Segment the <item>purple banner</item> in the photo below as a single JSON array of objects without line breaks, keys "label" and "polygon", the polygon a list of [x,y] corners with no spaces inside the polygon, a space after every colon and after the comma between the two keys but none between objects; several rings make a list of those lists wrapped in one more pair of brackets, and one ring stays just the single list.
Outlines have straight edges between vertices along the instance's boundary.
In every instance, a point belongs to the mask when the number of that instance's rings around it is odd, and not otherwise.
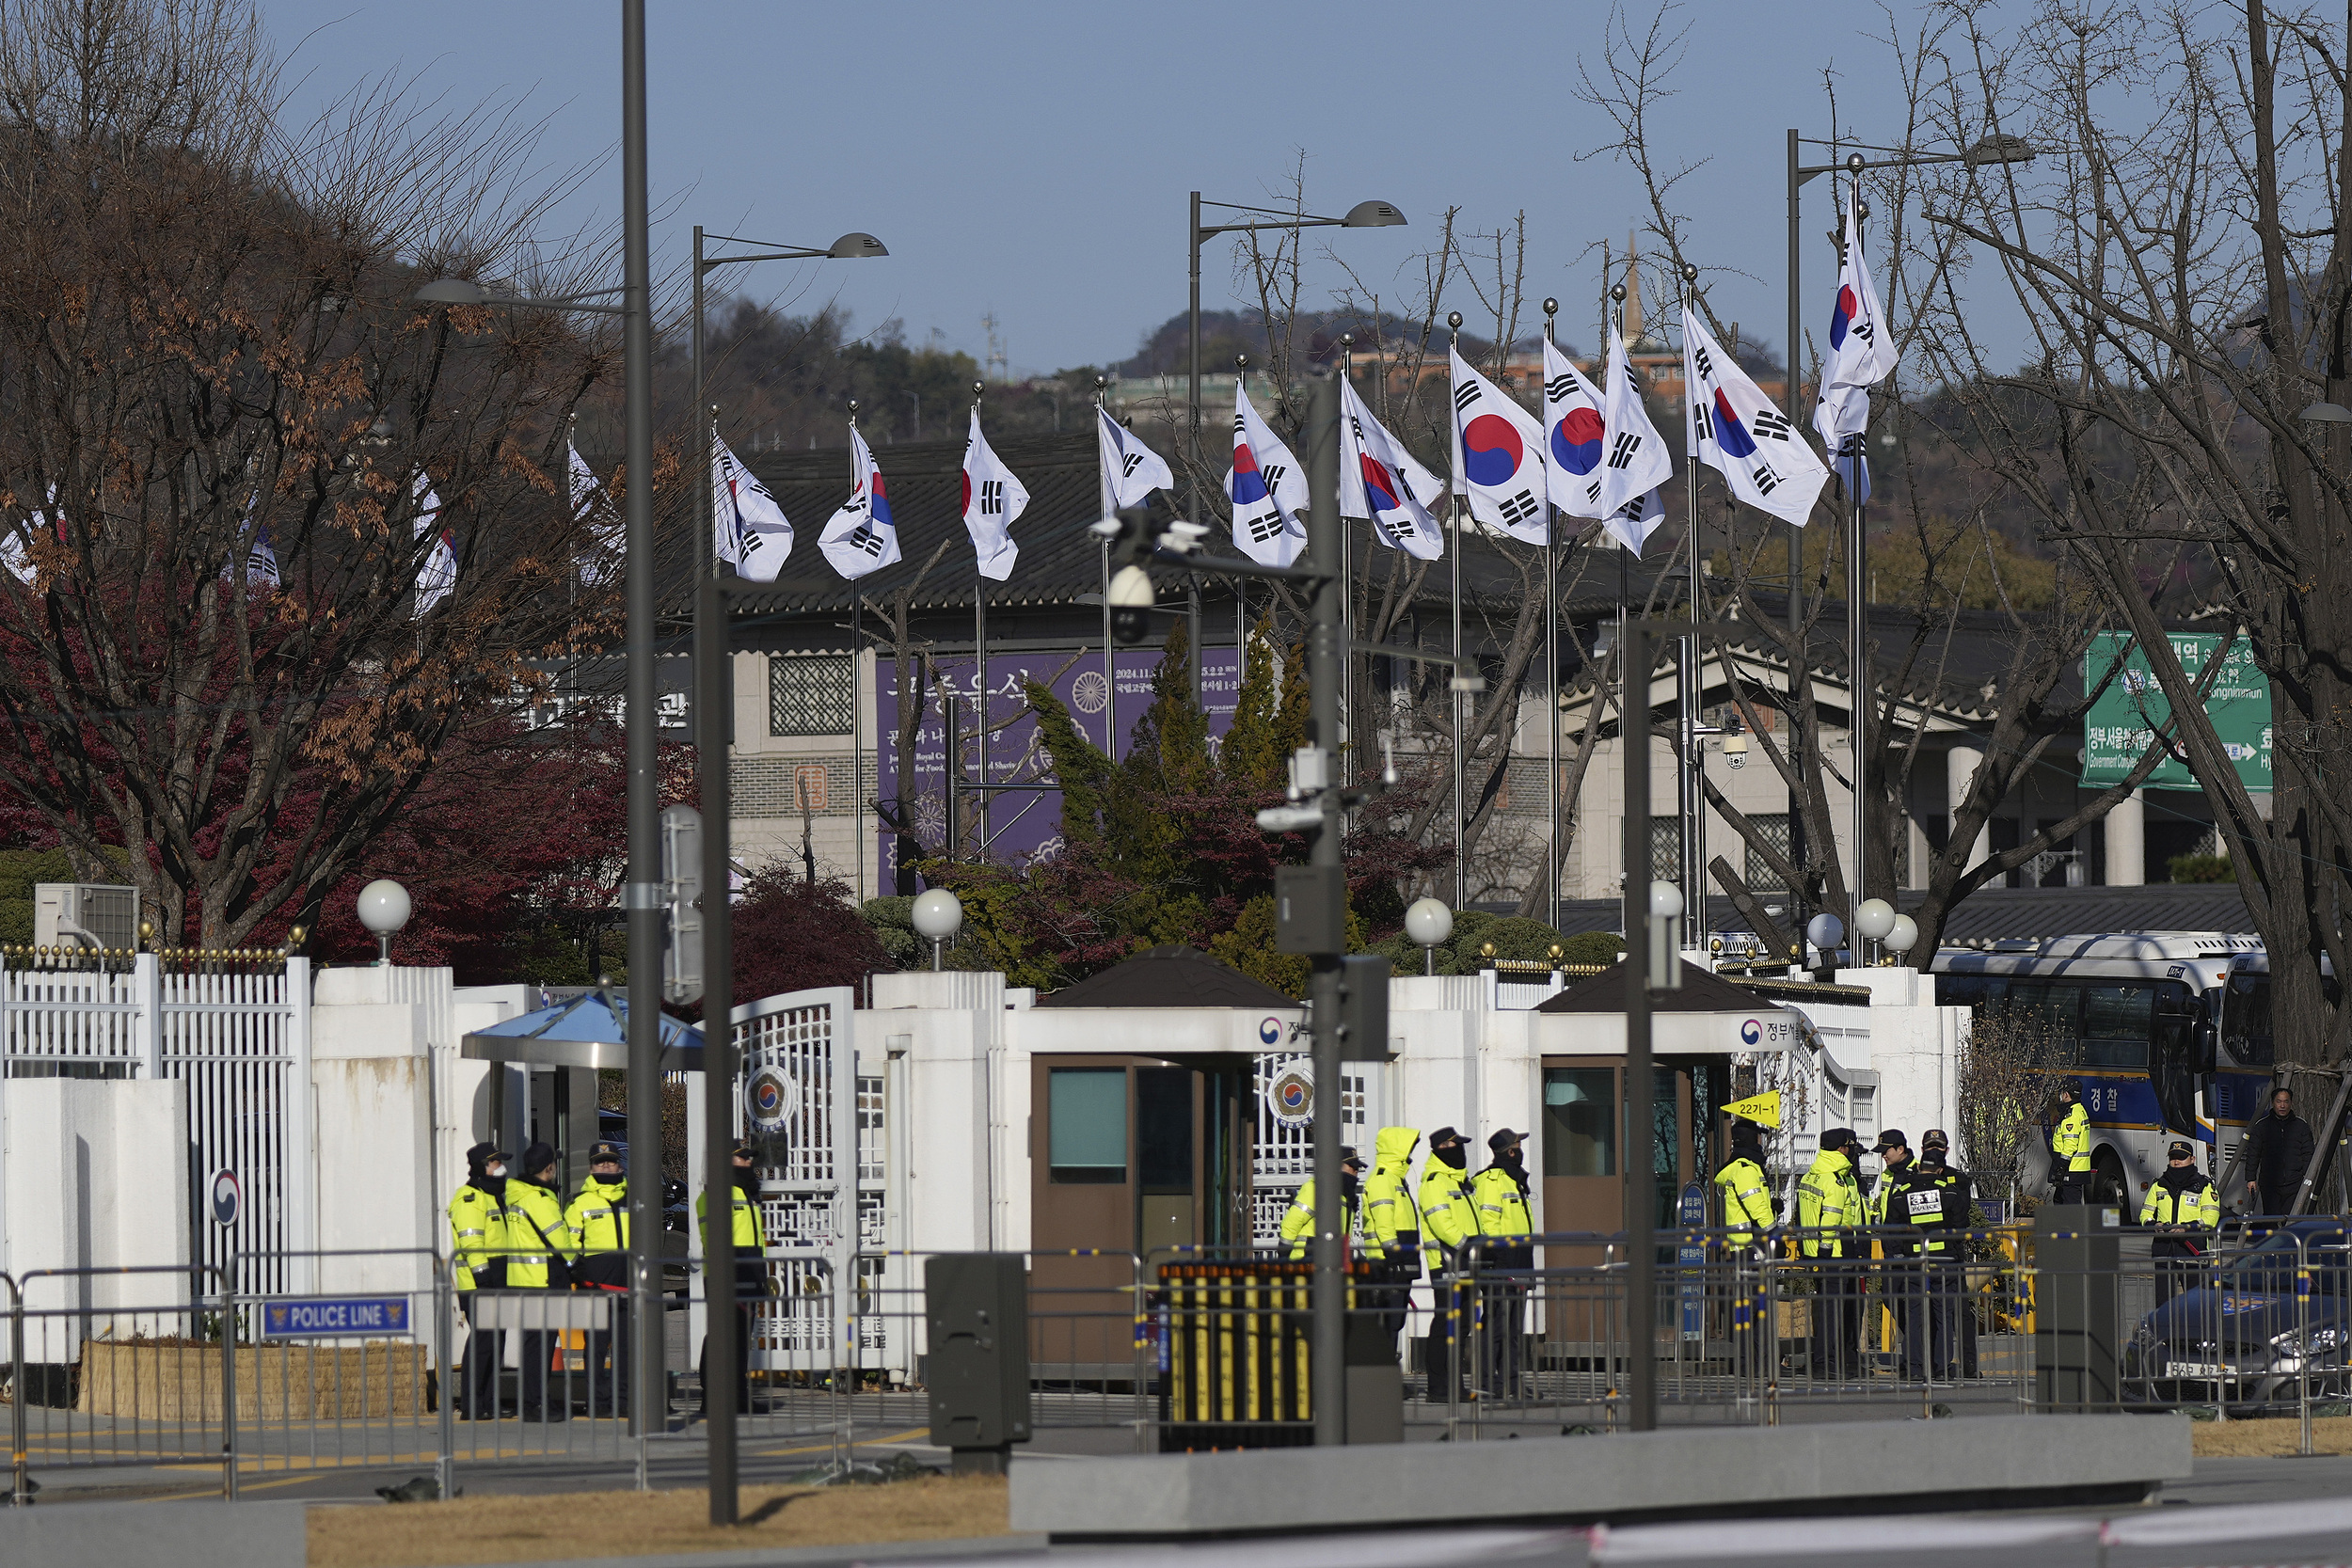
[{"label": "purple banner", "polygon": [[[1152,675],[1163,655],[1155,647],[1116,651],[1116,702],[1105,701],[1108,689],[1102,652],[1016,652],[991,651],[987,668],[988,697],[979,703],[977,659],[968,655],[932,659],[935,685],[925,695],[910,787],[900,789],[898,753],[898,709],[896,665],[877,662],[878,794],[884,800],[907,795],[921,839],[934,847],[945,840],[946,734],[937,695],[941,684],[959,706],[961,773],[966,783],[1014,784],[1052,782],[1036,722],[1021,692],[1027,680],[1044,684],[1067,705],[1077,727],[1098,748],[1104,747],[1116,717],[1117,755],[1123,758],[1151,703]],[[1050,856],[1061,848],[1059,791],[1020,789],[993,791],[986,798],[986,858],[1001,863]],[[1200,676],[1213,746],[1232,723],[1237,698],[1236,657],[1232,646],[1203,648]],[[896,887],[898,837],[885,832],[877,838],[879,887]],[[985,769],[975,718],[983,705],[993,729],[985,740]]]}]

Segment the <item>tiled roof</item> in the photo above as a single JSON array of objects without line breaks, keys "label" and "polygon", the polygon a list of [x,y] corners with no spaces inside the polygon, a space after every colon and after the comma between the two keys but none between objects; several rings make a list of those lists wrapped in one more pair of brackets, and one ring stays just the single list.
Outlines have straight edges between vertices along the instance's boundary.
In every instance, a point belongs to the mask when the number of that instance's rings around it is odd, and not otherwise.
[{"label": "tiled roof", "polygon": [[1073,985],[1039,998],[1038,1007],[1239,1007],[1263,1010],[1295,1008],[1298,1003],[1203,952],[1180,944],[1152,948]]}]

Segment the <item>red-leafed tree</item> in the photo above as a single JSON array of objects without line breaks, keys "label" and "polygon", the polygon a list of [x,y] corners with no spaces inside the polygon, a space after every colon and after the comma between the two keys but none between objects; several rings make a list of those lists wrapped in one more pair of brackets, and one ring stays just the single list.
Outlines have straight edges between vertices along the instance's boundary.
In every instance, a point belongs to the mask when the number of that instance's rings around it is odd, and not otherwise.
[{"label": "red-leafed tree", "polygon": [[752,875],[732,911],[733,1000],[737,1005],[785,992],[832,986],[859,987],[867,974],[898,967],[860,911],[850,888],[839,880],[809,880],[798,868],[780,862]]}]

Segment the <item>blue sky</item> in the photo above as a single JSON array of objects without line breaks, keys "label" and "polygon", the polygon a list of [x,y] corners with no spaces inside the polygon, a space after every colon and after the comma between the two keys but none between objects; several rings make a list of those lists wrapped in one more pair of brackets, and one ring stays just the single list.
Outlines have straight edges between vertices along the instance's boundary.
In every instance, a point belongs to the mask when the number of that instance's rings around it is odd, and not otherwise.
[{"label": "blue sky", "polygon": [[[1632,171],[1608,156],[1578,158],[1612,139],[1609,121],[1572,92],[1581,58],[1597,68],[1606,8],[1589,4],[1242,4],[1201,0],[1171,8],[1025,0],[1010,6],[866,0],[835,6],[653,0],[649,8],[650,161],[657,268],[682,265],[691,224],[790,244],[826,244],[842,230],[870,230],[891,247],[888,261],[760,270],[746,288],[800,309],[835,297],[864,328],[900,316],[909,337],[982,354],[993,311],[1016,372],[1117,359],[1184,303],[1186,193],[1240,201],[1265,200],[1305,150],[1310,201],[1327,213],[1375,196],[1406,210],[1409,227],[1330,235],[1369,280],[1393,295],[1449,203],[1475,229],[1529,216],[1528,296],[1561,295],[1565,339],[1590,345],[1603,238],[1615,249],[1646,211]],[[1718,312],[1778,345],[1784,337],[1785,128],[1829,132],[1823,68],[1836,69],[1839,119],[1867,140],[1895,139],[1902,108],[1885,61],[1886,13],[1871,0],[1813,0],[1804,7],[1700,0],[1677,15],[1690,29],[1661,149],[1673,162],[1708,161],[1686,182],[1696,252],[1724,270],[1708,280]],[[446,110],[502,98],[547,120],[542,154],[550,166],[593,166],[557,227],[619,220],[618,5],[426,0],[260,0],[305,109],[388,69],[413,79]],[[1828,313],[1830,191],[1821,181],[1807,187],[1805,319]],[[1204,307],[1238,305],[1230,242],[1213,242],[1203,260]],[[1341,277],[1311,246],[1306,302],[1319,305]]]}]

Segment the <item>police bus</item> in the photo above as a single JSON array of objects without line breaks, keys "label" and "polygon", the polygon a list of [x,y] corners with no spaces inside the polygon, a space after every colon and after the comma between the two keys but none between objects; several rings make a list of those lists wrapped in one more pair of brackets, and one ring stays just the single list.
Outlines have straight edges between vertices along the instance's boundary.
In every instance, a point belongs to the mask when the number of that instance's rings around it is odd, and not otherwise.
[{"label": "police bus", "polygon": [[2093,1201],[2135,1202],[2166,1165],[2165,1145],[2174,1137],[2213,1135],[2203,1109],[2201,1080],[2233,960],[2260,945],[2256,938],[2216,932],[2137,932],[1997,942],[1979,948],[1946,947],[1932,960],[1937,1004],[2032,1015],[2047,1027],[2039,1065],[2053,1078],[2078,1079],[2092,1136]]}]

